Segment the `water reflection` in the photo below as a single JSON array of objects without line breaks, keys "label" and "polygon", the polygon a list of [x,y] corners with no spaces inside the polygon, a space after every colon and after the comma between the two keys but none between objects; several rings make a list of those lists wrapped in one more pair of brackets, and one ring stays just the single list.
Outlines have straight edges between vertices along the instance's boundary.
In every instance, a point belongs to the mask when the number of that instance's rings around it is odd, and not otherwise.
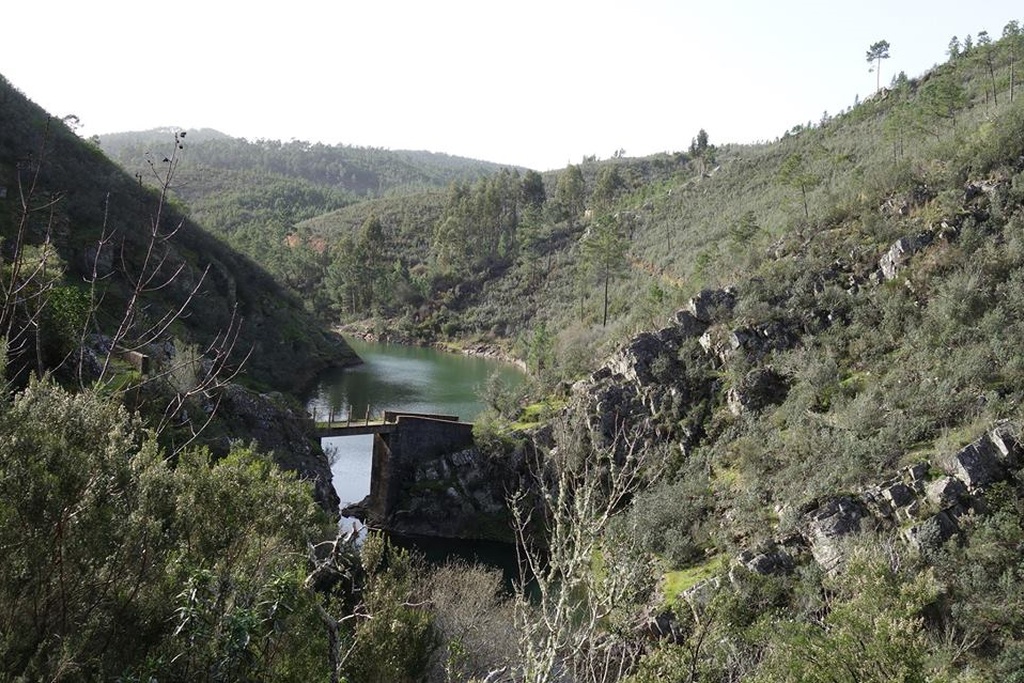
[{"label": "water reflection", "polygon": [[[324,421],[330,412],[337,419],[361,419],[368,413],[379,416],[384,409],[427,413],[456,415],[464,421],[472,421],[485,407],[479,392],[491,374],[497,372],[506,383],[514,384],[523,381],[522,373],[513,366],[485,359],[441,352],[434,349],[372,343],[356,340],[347,340],[365,362],[359,366],[323,373],[312,395],[307,399],[307,409]],[[335,488],[344,505],[360,501],[369,493],[372,436],[324,438],[323,445],[331,457]]]}]

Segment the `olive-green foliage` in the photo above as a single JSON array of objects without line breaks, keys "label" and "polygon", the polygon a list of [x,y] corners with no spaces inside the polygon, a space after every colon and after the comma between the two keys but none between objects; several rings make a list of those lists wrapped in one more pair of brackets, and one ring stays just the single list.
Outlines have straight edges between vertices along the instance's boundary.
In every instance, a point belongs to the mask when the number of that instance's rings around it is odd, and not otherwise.
[{"label": "olive-green foliage", "polygon": [[764,647],[762,623],[784,610],[798,608],[795,581],[782,577],[757,575],[734,567],[726,583],[720,573],[711,581],[698,585],[688,601],[680,599],[671,610],[671,635],[657,643],[642,657],[625,681],[629,683],[654,683],[664,681],[684,683],[710,683],[723,680],[747,680],[762,658]]},{"label": "olive-green foliage", "polygon": [[994,488],[986,497],[989,514],[969,520],[969,534],[964,544],[951,544],[933,559],[938,577],[946,588],[943,603],[944,622],[935,636],[939,649],[940,671],[952,681],[960,673],[981,672],[991,680],[1021,681],[1024,629],[1024,574],[1020,552],[1024,537],[1021,482],[1017,480]]},{"label": "olive-green foliage", "polygon": [[264,457],[242,450],[215,464],[202,452],[185,453],[176,464],[169,461],[140,423],[115,403],[92,392],[71,394],[46,381],[35,382],[0,406],[0,545],[5,549],[0,568],[0,668],[4,680],[67,680],[167,678],[181,680],[301,680],[323,668],[311,598],[303,587],[306,541],[328,531],[307,487],[282,473]]},{"label": "olive-green foliage", "polygon": [[[342,145],[328,145],[304,141],[248,140],[230,137],[212,130],[186,130],[193,149],[190,167],[200,178],[210,173],[226,180],[238,175],[259,176],[278,179],[289,178],[304,181],[312,186],[327,187],[350,197],[405,193],[431,187],[441,188],[456,180],[472,180],[498,170],[499,164],[421,151],[398,151]],[[101,148],[129,169],[144,172],[147,168],[145,156],[167,137],[165,129],[100,136]],[[191,183],[181,190],[191,197],[210,194],[220,189],[208,183]]]},{"label": "olive-green foliage", "polygon": [[48,366],[55,366],[79,347],[83,330],[87,329],[91,308],[91,303],[87,294],[81,287],[64,285],[53,288],[47,295],[43,321],[43,337],[47,340],[51,351],[47,355],[51,360]]},{"label": "olive-green foliage", "polygon": [[926,660],[927,644],[922,611],[936,596],[938,587],[930,570],[910,575],[892,568],[880,554],[855,550],[843,571],[825,581],[825,588],[831,592],[827,613],[818,622],[781,619],[767,625],[773,632],[769,638],[766,658],[752,680],[797,683],[814,682],[845,683],[922,682],[927,680]]},{"label": "olive-green foliage", "polygon": [[431,659],[438,644],[433,624],[434,618],[427,604],[423,603],[425,588],[422,580],[426,572],[421,561],[407,551],[396,547],[379,534],[371,534],[365,541],[360,553],[362,569],[366,577],[359,604],[354,611],[355,621],[349,633],[351,648],[343,663],[342,672],[350,682],[383,683],[401,683],[423,680],[429,669]]},{"label": "olive-green foliage", "polygon": [[484,680],[489,673],[509,666],[516,661],[516,644],[512,606],[504,591],[501,571],[454,560],[434,569],[427,576],[425,596],[429,599],[440,646],[435,655],[430,680],[451,683],[473,680]]},{"label": "olive-green foliage", "polygon": [[489,178],[481,179],[471,186],[464,184],[454,184],[450,187],[444,212],[434,229],[431,250],[434,269],[438,274],[448,276],[463,276],[507,264],[518,251],[517,237],[520,207],[524,194],[523,182],[518,173],[505,169]]},{"label": "olive-green foliage", "polygon": [[703,558],[711,537],[708,527],[712,526],[713,500],[711,487],[705,470],[696,457],[685,461],[682,469],[670,480],[664,480],[638,494],[629,510],[631,525],[639,533],[641,546],[647,551],[667,559],[673,566],[684,566]]}]

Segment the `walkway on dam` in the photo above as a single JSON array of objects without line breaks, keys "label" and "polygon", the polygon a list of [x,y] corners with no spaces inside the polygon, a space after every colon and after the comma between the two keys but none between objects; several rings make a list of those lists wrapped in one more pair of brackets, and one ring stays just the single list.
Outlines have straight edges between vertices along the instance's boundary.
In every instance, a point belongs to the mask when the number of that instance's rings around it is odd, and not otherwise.
[{"label": "walkway on dam", "polygon": [[372,419],[368,411],[365,417],[352,419],[351,414],[343,420],[335,420],[333,413],[328,415],[328,420],[323,422],[317,420],[314,414],[315,431],[318,438],[372,434],[384,434],[393,432],[397,427],[400,419],[404,417],[411,417],[452,422],[459,422],[459,416],[431,414],[385,410],[382,417]]}]

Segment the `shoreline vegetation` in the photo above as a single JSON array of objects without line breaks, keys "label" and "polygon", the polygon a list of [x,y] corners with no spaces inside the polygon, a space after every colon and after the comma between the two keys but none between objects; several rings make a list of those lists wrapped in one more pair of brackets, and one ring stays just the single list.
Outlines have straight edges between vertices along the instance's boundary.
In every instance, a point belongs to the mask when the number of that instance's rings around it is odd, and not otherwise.
[{"label": "shoreline vegetation", "polygon": [[526,362],[510,353],[502,344],[492,342],[465,340],[449,340],[428,342],[411,336],[378,331],[381,327],[388,328],[388,322],[381,323],[371,319],[361,321],[349,322],[331,327],[332,331],[344,337],[349,336],[368,342],[434,349],[443,352],[483,358],[514,366],[523,372],[528,374],[528,368]]},{"label": "shoreline vegetation", "polygon": [[[1024,32],[1014,19],[997,38],[984,32],[948,41],[948,60],[915,77],[899,73],[873,96],[785,131],[773,143],[714,145],[703,128],[685,150],[640,158],[592,156],[548,174],[341,147],[173,133],[173,145],[121,138],[123,157],[34,106],[0,78],[0,318],[7,386],[0,403],[0,680],[164,680],[442,683],[887,682],[1020,681],[1024,658],[1024,101],[1020,86]],[[326,466],[311,437],[294,395],[274,395],[345,352],[324,321],[355,321],[337,328],[355,338],[419,346],[391,329],[403,329],[444,350],[528,365],[531,380],[509,388],[491,364],[445,356],[442,361],[491,371],[470,449],[450,423],[426,419],[419,433],[391,432],[385,501],[397,528],[429,524],[450,535],[513,530],[521,579],[508,594],[499,573],[468,561],[435,566],[373,532],[357,548],[311,496],[310,477],[280,467],[304,453]],[[396,365],[380,364],[382,374],[366,383],[401,397],[416,381]],[[875,70],[901,47],[881,39],[866,54]],[[259,434],[277,436],[286,457],[268,456]],[[450,389],[456,379],[424,371],[424,383]],[[150,365],[127,363],[156,342]]]}]

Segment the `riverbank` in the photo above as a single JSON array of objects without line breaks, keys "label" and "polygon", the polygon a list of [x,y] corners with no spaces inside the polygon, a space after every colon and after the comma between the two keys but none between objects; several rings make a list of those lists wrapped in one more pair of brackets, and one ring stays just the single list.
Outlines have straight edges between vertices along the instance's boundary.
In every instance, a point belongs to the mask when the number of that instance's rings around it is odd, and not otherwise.
[{"label": "riverbank", "polygon": [[528,373],[527,364],[500,344],[477,340],[435,341],[429,342],[393,331],[378,331],[379,325],[372,319],[338,325],[331,329],[342,336],[350,336],[367,342],[426,348],[432,348],[439,351],[482,358],[515,366],[524,374]]}]

